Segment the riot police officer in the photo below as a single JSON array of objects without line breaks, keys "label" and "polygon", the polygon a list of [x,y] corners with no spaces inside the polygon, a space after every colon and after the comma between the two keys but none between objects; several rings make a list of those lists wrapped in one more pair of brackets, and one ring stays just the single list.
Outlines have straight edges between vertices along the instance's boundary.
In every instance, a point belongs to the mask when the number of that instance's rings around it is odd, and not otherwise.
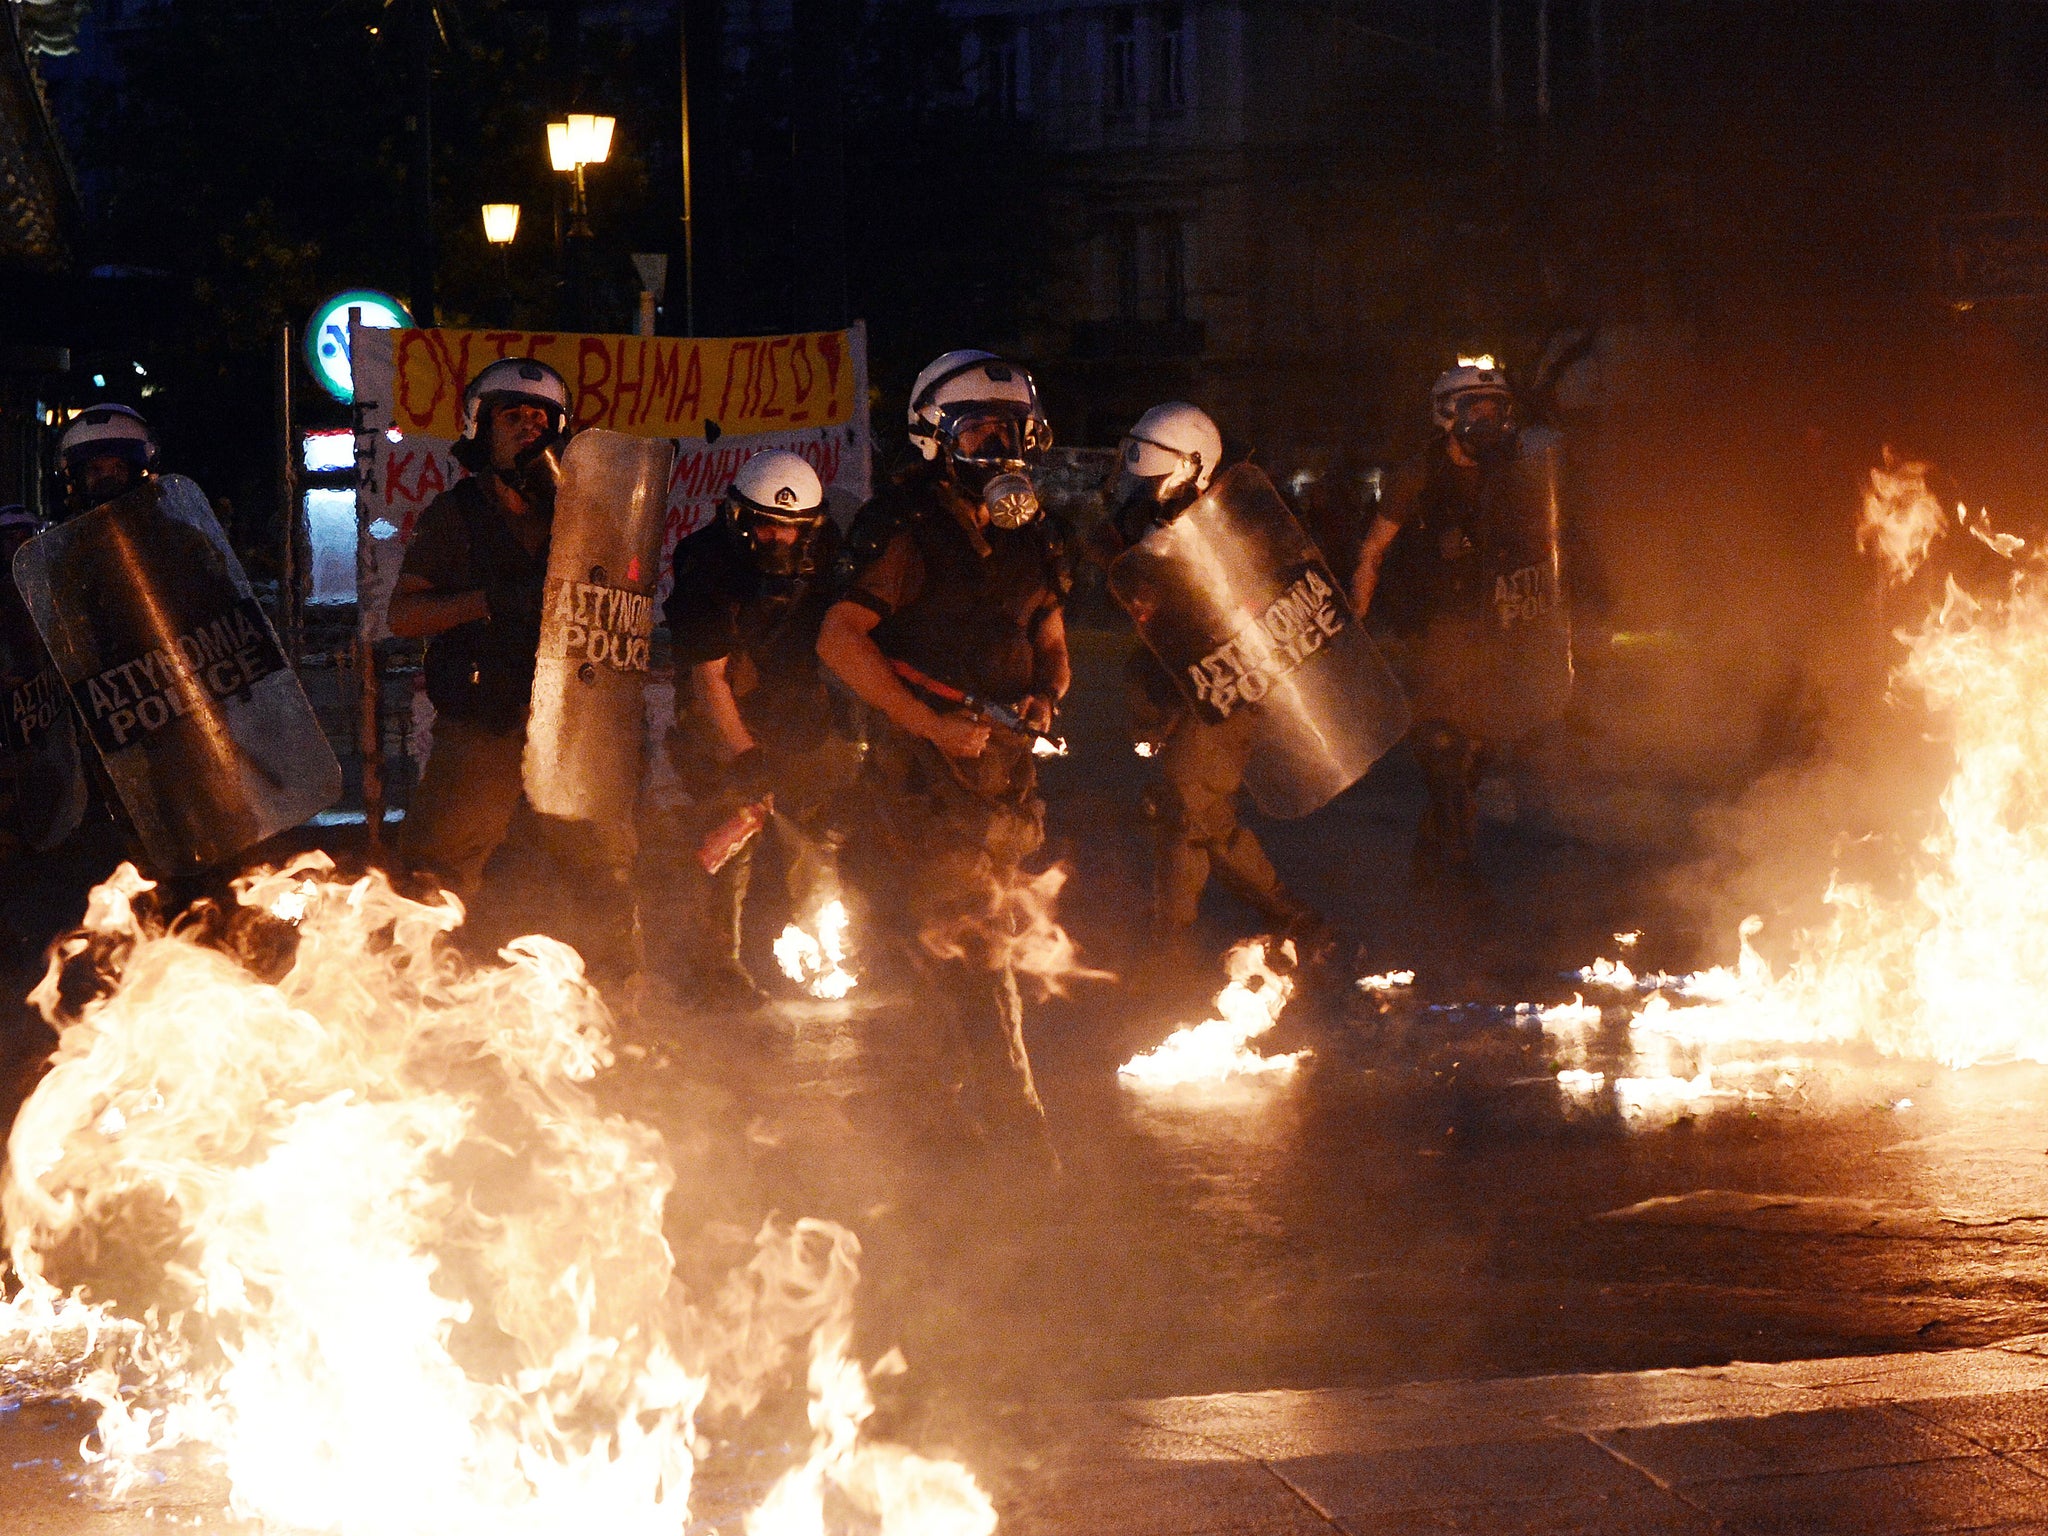
[{"label": "riot police officer", "polygon": [[83,410],[68,423],[58,442],[64,486],[65,511],[75,515],[120,497],[154,473],[159,449],[152,430],[139,412],[121,404],[103,404]]},{"label": "riot police officer", "polygon": [[394,635],[427,640],[424,682],[435,711],[434,744],[404,823],[403,852],[414,867],[430,872],[458,895],[471,898],[481,886],[485,863],[506,837],[522,794],[522,754],[535,671],[559,452],[566,435],[570,400],[566,383],[555,370],[535,360],[501,359],[480,370],[464,390],[462,433],[453,453],[469,474],[436,498],[421,515],[395,585],[387,619]]},{"label": "riot police officer", "polygon": [[[68,686],[76,722],[96,753],[95,777],[139,863],[160,879],[189,882],[334,801],[341,791],[339,767],[203,491],[184,476],[158,474],[155,438],[141,415],[125,405],[101,405],[84,410],[69,422],[59,442],[68,520],[19,551],[27,599],[52,663]],[[40,743],[67,760],[54,765],[63,777],[70,754],[54,731]],[[42,685],[10,701],[19,712]]]},{"label": "riot police officer", "polygon": [[[677,672],[677,718],[700,762],[698,835],[708,833],[742,806],[773,799],[772,826],[788,862],[790,895],[800,908],[826,893],[836,800],[859,765],[858,749],[836,722],[816,651],[839,544],[816,469],[795,452],[757,452],[743,463],[710,524],[676,543],[672,587],[665,609]],[[742,957],[742,927],[754,851],[752,838],[712,875],[692,865],[683,872],[693,888],[694,919],[684,922],[690,989],[702,1003],[747,1007],[760,996]]]},{"label": "riot police officer", "polygon": [[12,576],[12,556],[44,526],[21,504],[0,507],[0,740],[0,859],[23,849],[46,852],[75,831],[86,808],[87,793],[67,696]]},{"label": "riot police officer", "polygon": [[817,651],[834,674],[877,715],[864,782],[873,815],[850,854],[866,857],[875,912],[884,914],[967,1040],[982,1123],[990,1133],[1055,1165],[1027,1048],[1014,956],[994,912],[1045,833],[1030,739],[956,704],[961,694],[996,702],[1037,732],[1047,730],[1071,680],[1062,605],[1069,584],[1059,530],[1043,518],[1026,471],[1051,439],[1029,370],[986,351],[962,350],[942,355],[916,377],[909,403],[909,435],[921,458],[861,511],[851,532],[851,585],[825,616]]},{"label": "riot police officer", "polygon": [[[1287,892],[1256,836],[1238,821],[1236,804],[1259,725],[1256,705],[1213,723],[1198,717],[1150,649],[1140,644],[1126,657],[1124,684],[1134,743],[1157,763],[1159,778],[1145,790],[1144,811],[1154,833],[1153,967],[1164,976],[1186,966],[1200,895],[1212,874],[1284,932],[1314,949],[1326,927],[1314,910]],[[1207,489],[1223,458],[1222,436],[1210,416],[1193,405],[1173,401],[1148,410],[1123,438],[1107,498],[1109,515],[1090,541],[1091,552],[1108,561],[1181,513]]]},{"label": "riot police officer", "polygon": [[1417,833],[1414,861],[1419,874],[1460,873],[1472,866],[1477,834],[1477,791],[1482,768],[1529,731],[1561,715],[1572,686],[1569,620],[1560,585],[1556,434],[1522,425],[1506,374],[1485,357],[1463,361],[1437,378],[1430,397],[1437,436],[1424,452],[1398,469],[1361,548],[1353,582],[1358,608],[1410,644],[1410,690],[1416,723],[1409,739],[1428,786],[1428,804]]}]

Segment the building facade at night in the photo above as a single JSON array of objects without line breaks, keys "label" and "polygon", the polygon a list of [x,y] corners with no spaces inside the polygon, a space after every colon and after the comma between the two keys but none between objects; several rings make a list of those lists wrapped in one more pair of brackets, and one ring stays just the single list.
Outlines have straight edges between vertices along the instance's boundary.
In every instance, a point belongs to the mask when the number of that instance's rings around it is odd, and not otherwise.
[{"label": "building facade at night", "polygon": [[[1142,409],[1176,393],[1206,404],[1236,441],[1287,461],[1332,462],[1400,440],[1432,377],[1458,346],[1535,348],[1541,338],[1504,333],[1531,325],[1525,273],[1515,270],[1513,293],[1487,283],[1518,261],[1470,260],[1481,247],[1498,257],[1503,210],[1435,201],[1421,218],[1407,161],[1430,156],[1442,125],[1467,137],[1450,158],[1469,158],[1480,183],[1491,178],[1487,35],[1467,24],[1484,12],[1443,17],[1412,7],[1412,38],[1348,22],[1346,7],[1233,0],[1155,0],[1142,4],[1075,4],[1068,0],[946,0],[943,8],[961,29],[961,84],[987,112],[1025,124],[1044,159],[1053,233],[1049,279],[1017,345],[1044,368],[1051,405],[1067,439],[1110,444]],[[1533,84],[1503,80],[1500,126],[1534,106]],[[1522,69],[1527,40],[1517,30],[1504,39],[1502,69]],[[1397,400],[1363,380],[1412,376],[1413,389]]]}]

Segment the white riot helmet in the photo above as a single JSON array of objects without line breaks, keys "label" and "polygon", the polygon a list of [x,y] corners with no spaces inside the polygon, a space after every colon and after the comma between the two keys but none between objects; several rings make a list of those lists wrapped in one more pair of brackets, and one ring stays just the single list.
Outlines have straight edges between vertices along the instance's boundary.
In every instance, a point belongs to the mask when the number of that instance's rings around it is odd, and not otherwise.
[{"label": "white riot helmet", "polygon": [[[60,436],[59,449],[67,500],[74,511],[84,510],[117,496],[141,481],[155,467],[158,449],[153,433],[140,413],[123,404],[106,404],[89,407],[73,418]],[[88,470],[93,461],[109,457],[121,460],[130,470],[124,483],[102,479],[102,472]]]},{"label": "white riot helmet", "polygon": [[499,473],[499,478],[525,496],[549,497],[559,479],[559,450],[566,436],[569,414],[569,390],[563,377],[549,365],[530,358],[502,358],[487,365],[473,377],[463,393],[461,434],[451,450],[458,462],[475,475],[490,471],[492,451],[490,421],[496,410],[511,405],[532,405],[548,412],[548,428],[521,451],[513,469]]},{"label": "white riot helmet", "polygon": [[1121,470],[1134,477],[1157,481],[1160,501],[1190,487],[1197,494],[1206,490],[1221,460],[1223,449],[1221,433],[1209,414],[1185,402],[1171,402],[1149,409],[1123,438],[1120,455]]},{"label": "white riot helmet", "polygon": [[[815,469],[802,457],[786,450],[768,450],[752,454],[741,466],[724,499],[722,513],[763,576],[794,577],[811,573],[816,539],[826,517],[823,485]],[[794,536],[777,536],[785,528]]]},{"label": "white riot helmet", "polygon": [[551,433],[558,436],[565,430],[569,412],[569,390],[562,376],[547,364],[534,359],[504,358],[489,364],[473,377],[463,394],[461,438],[472,441],[478,437],[487,406],[513,403],[539,406],[550,414]]},{"label": "white riot helmet", "polygon": [[0,507],[0,552],[10,553],[43,529],[43,523],[22,504],[14,503]]},{"label": "white riot helmet", "polygon": [[925,368],[913,383],[908,410],[909,436],[927,461],[939,461],[968,494],[981,498],[997,528],[1020,528],[1037,516],[1039,505],[1027,471],[1052,443],[1052,434],[1028,368],[988,352],[968,349],[946,353]]},{"label": "white riot helmet", "polygon": [[1437,427],[1450,430],[1456,421],[1459,403],[1479,397],[1491,397],[1499,400],[1511,412],[1513,404],[1513,393],[1504,370],[1500,369],[1489,354],[1473,358],[1460,358],[1458,365],[1441,374],[1431,390],[1432,419]]},{"label": "white riot helmet", "polygon": [[1518,434],[1514,397],[1504,372],[1495,365],[1491,356],[1460,360],[1459,365],[1441,375],[1432,390],[1432,414],[1435,421],[1475,463],[1498,462],[1514,454]]},{"label": "white riot helmet", "polygon": [[68,471],[91,456],[111,453],[129,460],[139,471],[154,467],[158,446],[144,417],[130,407],[119,404],[103,404],[86,409],[73,418],[60,437],[59,450]]},{"label": "white riot helmet", "polygon": [[1117,469],[1107,489],[1111,515],[1127,540],[1135,542],[1152,523],[1169,521],[1207,489],[1219,465],[1223,450],[1221,434],[1212,418],[1195,406],[1171,401],[1148,410],[1121,440]]}]

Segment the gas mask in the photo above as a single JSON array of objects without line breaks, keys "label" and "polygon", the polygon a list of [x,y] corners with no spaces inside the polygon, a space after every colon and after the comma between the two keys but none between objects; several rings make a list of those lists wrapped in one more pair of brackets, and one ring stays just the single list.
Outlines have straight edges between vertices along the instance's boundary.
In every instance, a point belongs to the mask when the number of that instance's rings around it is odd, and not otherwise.
[{"label": "gas mask", "polygon": [[1479,464],[1497,463],[1514,455],[1518,434],[1510,403],[1498,395],[1476,395],[1458,402],[1450,430],[1461,449]]},{"label": "gas mask", "polygon": [[999,529],[1014,531],[1026,526],[1039,516],[1041,505],[1035,487],[1024,474],[1006,471],[991,478],[983,490],[983,504],[987,511],[991,525]]},{"label": "gas mask", "polygon": [[1017,407],[1004,404],[976,404],[941,417],[940,438],[945,447],[945,462],[955,483],[969,499],[981,502],[993,527],[1012,531],[1026,526],[1039,516],[1041,508],[1037,492],[1028,475],[1029,465],[1042,445],[1038,422]]},{"label": "gas mask", "polygon": [[93,455],[82,455],[75,464],[67,460],[65,481],[66,487],[65,506],[73,514],[94,509],[118,498],[142,483],[149,475],[143,463],[124,456],[103,452]]}]

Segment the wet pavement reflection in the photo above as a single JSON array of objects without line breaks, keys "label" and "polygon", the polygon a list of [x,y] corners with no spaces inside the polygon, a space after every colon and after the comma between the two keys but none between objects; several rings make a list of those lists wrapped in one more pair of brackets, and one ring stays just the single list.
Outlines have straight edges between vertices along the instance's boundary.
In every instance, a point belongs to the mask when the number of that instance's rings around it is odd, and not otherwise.
[{"label": "wet pavement reflection", "polygon": [[1047,1187],[972,1144],[952,1108],[948,1043],[925,1036],[913,1001],[869,994],[858,1006],[804,1005],[752,1020],[748,1043],[675,1040],[668,1070],[631,1073],[627,1099],[670,1131],[684,1175],[673,1225],[751,1221],[768,1208],[832,1215],[860,1231],[869,1257],[861,1326],[876,1349],[900,1342],[923,1375],[967,1396],[1100,1398],[1715,1363],[1981,1342],[2048,1327],[2048,1164],[2042,1130],[2048,1069],[2017,1065],[1961,1072],[1846,1057],[1814,1066],[1796,1091],[1645,1118],[1561,1090],[1545,1033],[1493,1010],[1304,995],[1271,1036],[1271,1049],[1314,1051],[1295,1075],[1147,1091],[1119,1082],[1114,1067],[1133,1046],[1157,1042],[1167,1021],[1109,991],[1046,1010],[1039,1034],[1042,1082],[1067,1174]]}]

